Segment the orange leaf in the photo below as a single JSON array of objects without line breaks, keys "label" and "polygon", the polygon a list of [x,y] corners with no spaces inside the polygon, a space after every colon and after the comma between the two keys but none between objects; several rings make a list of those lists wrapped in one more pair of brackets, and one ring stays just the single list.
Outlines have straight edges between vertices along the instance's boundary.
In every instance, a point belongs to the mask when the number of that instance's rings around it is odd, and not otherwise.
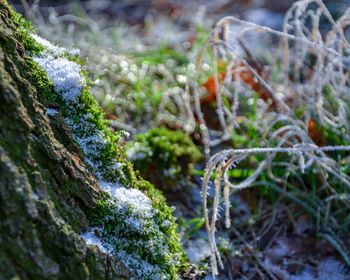
[{"label": "orange leaf", "polygon": [[322,129],[317,123],[315,119],[311,118],[310,119],[308,125],[308,134],[315,144],[319,146],[325,146],[326,143],[325,142],[324,137],[323,139]]},{"label": "orange leaf", "polygon": [[[209,102],[207,103],[214,102],[216,99],[216,91],[215,82],[215,78],[214,76],[210,76],[205,83],[202,84],[202,85],[207,91],[208,95],[201,100],[204,102]],[[221,72],[219,75],[219,84],[223,83],[221,82],[225,79],[226,73],[227,72]]]},{"label": "orange leaf", "polygon": [[[270,99],[270,95],[268,91],[262,86],[251,70],[245,68],[235,73],[232,78],[236,80],[239,79],[241,80],[253,90],[259,94],[259,97],[265,101],[267,101]],[[206,97],[202,98],[202,102],[209,102],[207,103],[215,102],[216,98],[215,77],[211,75],[202,85],[206,90],[208,94]],[[226,76],[226,71],[224,71],[219,73],[219,85],[222,83]],[[240,63],[231,70],[233,70],[239,67],[244,67],[244,63]],[[271,105],[274,106],[274,104]]]}]

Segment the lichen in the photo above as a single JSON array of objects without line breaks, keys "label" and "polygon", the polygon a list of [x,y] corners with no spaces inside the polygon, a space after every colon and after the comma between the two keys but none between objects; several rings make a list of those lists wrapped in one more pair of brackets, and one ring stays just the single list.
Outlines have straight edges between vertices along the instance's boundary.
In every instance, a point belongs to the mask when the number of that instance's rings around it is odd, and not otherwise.
[{"label": "lichen", "polygon": [[186,258],[181,248],[172,211],[166,204],[162,195],[149,183],[140,178],[134,171],[123,150],[119,147],[118,143],[123,133],[115,133],[109,130],[101,109],[90,93],[88,76],[81,69],[80,60],[75,51],[66,51],[35,35],[31,35],[33,31],[29,24],[9,8],[12,19],[17,24],[18,38],[23,42],[27,61],[32,67],[32,73],[34,84],[50,103],[58,104],[54,112],[47,109],[46,114],[51,117],[57,114],[63,116],[65,124],[71,132],[72,138],[81,149],[85,161],[100,182],[100,186],[104,194],[91,215],[91,229],[87,232],[81,234],[88,244],[96,244],[103,252],[107,252],[119,257],[134,274],[134,279],[176,279],[180,269],[186,265]]}]

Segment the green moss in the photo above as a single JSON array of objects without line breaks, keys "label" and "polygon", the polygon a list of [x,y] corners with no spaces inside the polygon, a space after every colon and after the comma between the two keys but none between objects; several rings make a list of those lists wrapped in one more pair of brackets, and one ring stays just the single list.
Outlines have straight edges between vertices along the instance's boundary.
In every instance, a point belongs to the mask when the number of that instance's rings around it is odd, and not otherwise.
[{"label": "green moss", "polygon": [[[100,135],[104,141],[97,149],[97,154],[85,154],[85,161],[91,165],[97,164],[101,166],[97,173],[100,180],[115,182],[140,190],[150,198],[152,206],[155,210],[152,218],[142,220],[148,231],[138,232],[127,231],[128,225],[128,217],[132,216],[133,209],[119,209],[111,197],[106,193],[101,192],[101,197],[94,210],[88,213],[92,226],[103,227],[102,238],[105,242],[111,243],[114,247],[116,254],[123,252],[134,256],[136,260],[147,263],[158,268],[164,279],[176,279],[179,271],[186,265],[186,257],[181,247],[178,235],[176,231],[176,224],[171,209],[167,206],[164,197],[149,182],[145,181],[135,173],[131,164],[127,160],[124,150],[117,144],[122,136],[122,132],[112,132],[108,127],[108,122],[104,119],[103,112],[90,92],[90,84],[87,73],[82,72],[88,82],[81,92],[78,102],[73,105],[65,103],[60,94],[55,89],[44,70],[27,55],[24,60],[32,71],[24,73],[41,95],[41,100],[46,100],[45,104],[56,103],[66,123],[71,129],[72,135],[78,145],[79,136],[85,138],[96,135]],[[33,28],[8,6],[9,13],[16,26],[16,39],[23,44],[26,54],[33,56],[38,55],[45,49],[36,43],[30,35]],[[77,57],[64,56],[70,60],[80,64],[83,62]],[[149,250],[149,244],[156,244],[153,252]],[[10,42],[9,49],[13,50],[16,42]],[[114,163],[118,163],[119,168],[114,167]],[[142,279],[153,279],[152,275],[148,277]],[[132,264],[135,268],[138,264]]]},{"label": "green moss", "polygon": [[193,167],[194,163],[201,159],[202,155],[198,148],[193,143],[189,136],[179,131],[172,131],[165,128],[152,128],[145,133],[135,135],[134,141],[128,145],[128,150],[129,158],[145,178],[150,180],[159,187],[170,187],[174,186],[180,182],[184,182],[188,180],[193,171]]},{"label": "green moss", "polygon": [[[187,258],[182,250],[176,230],[176,224],[170,208],[166,206],[164,198],[160,194],[148,181],[138,180],[134,186],[144,190],[152,202],[153,209],[158,209],[153,213],[153,217],[140,219],[142,230],[139,230],[131,223],[137,219],[131,208],[119,208],[112,204],[114,202],[107,197],[99,201],[92,224],[94,226],[101,226],[101,220],[104,231],[102,232],[104,240],[107,240],[118,252],[125,252],[160,268],[160,279],[177,279],[180,270],[188,267]],[[142,275],[142,279],[157,279],[156,275],[153,276],[146,273]]]},{"label": "green moss", "polygon": [[[46,96],[50,97],[52,101],[56,100],[58,96],[55,92],[52,84],[48,78],[44,70],[38,65],[28,56],[26,54],[34,55],[39,53],[43,51],[44,47],[39,44],[30,36],[30,32],[33,32],[33,28],[29,22],[25,20],[22,16],[14,11],[5,1],[3,5],[7,8],[2,11],[7,11],[8,15],[4,14],[0,16],[8,16],[12,20],[7,23],[15,25],[10,28],[15,31],[12,38],[7,38],[6,43],[4,39],[2,42],[2,47],[8,52],[6,53],[12,54],[17,51],[18,53],[25,52],[20,54],[25,57],[26,67],[21,67],[22,75],[30,80],[35,88],[40,92]],[[26,71],[27,69],[31,69],[31,72]],[[17,65],[18,63],[16,60],[15,62]]]},{"label": "green moss", "polygon": [[[157,269],[150,271],[138,272],[137,275],[143,279],[177,279],[178,267],[183,261],[183,257],[179,249],[177,256],[173,254],[175,248],[169,249],[173,242],[178,240],[169,240],[174,234],[171,227],[172,223],[165,224],[165,221],[162,217],[162,229],[158,228],[157,217],[137,217],[132,208],[126,207],[116,207],[111,200],[104,200],[99,203],[100,213],[107,215],[108,219],[104,219],[104,223],[102,225],[104,229],[102,233],[103,239],[108,240],[108,243],[112,244],[116,251],[116,255],[125,258],[124,253],[132,257],[131,262],[129,258],[126,263],[132,266],[137,270],[142,269],[144,261]],[[159,277],[148,273],[155,273],[159,271]],[[129,264],[135,260],[139,260],[137,264]],[[171,230],[167,230],[169,226]],[[127,224],[125,221],[129,221]]]},{"label": "green moss", "polygon": [[29,33],[34,32],[34,29],[29,21],[25,20],[21,15],[16,12],[5,2],[4,5],[7,6],[7,10],[9,11],[9,16],[12,21],[16,26],[16,31],[18,32],[17,34],[20,39],[20,41],[26,51],[28,51],[32,54],[37,54],[43,51],[44,47],[39,44],[31,37]]}]

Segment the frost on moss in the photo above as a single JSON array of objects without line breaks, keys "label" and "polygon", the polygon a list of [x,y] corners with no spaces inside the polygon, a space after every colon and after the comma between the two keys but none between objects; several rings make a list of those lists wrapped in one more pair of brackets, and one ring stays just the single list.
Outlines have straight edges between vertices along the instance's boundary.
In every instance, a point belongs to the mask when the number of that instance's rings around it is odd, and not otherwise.
[{"label": "frost on moss", "polygon": [[91,215],[91,230],[80,235],[88,244],[96,245],[102,252],[112,254],[119,258],[133,274],[135,279],[176,279],[180,269],[185,263],[185,257],[180,245],[172,212],[161,195],[152,185],[138,177],[134,172],[123,151],[117,144],[122,134],[114,133],[109,130],[101,109],[90,93],[88,85],[88,77],[84,74],[78,61],[78,52],[55,46],[39,36],[30,34],[31,30],[28,25],[24,25],[22,18],[11,10],[11,14],[17,23],[20,36],[25,45],[25,50],[32,59],[28,58],[28,63],[32,64],[33,74],[41,93],[47,95],[48,100],[60,106],[54,109],[47,109],[46,114],[50,117],[61,116],[70,131],[74,140],[80,147],[86,162],[90,167],[91,172],[95,174],[104,193],[102,198]]},{"label": "frost on moss", "polygon": [[49,78],[55,86],[55,90],[60,93],[63,99],[66,104],[76,103],[80,94],[81,90],[85,84],[85,79],[80,75],[81,69],[80,65],[70,61],[68,59],[59,57],[57,58],[47,52],[41,55],[33,58],[46,72]]},{"label": "frost on moss", "polygon": [[103,224],[102,239],[108,240],[114,249],[115,254],[120,258],[125,260],[125,265],[130,268],[135,272],[135,279],[167,279],[176,278],[176,271],[175,269],[180,263],[178,258],[174,258],[174,254],[171,254],[168,242],[169,237],[166,233],[167,229],[171,226],[171,221],[165,220],[160,225],[155,222],[159,210],[152,207],[150,199],[138,190],[121,187],[114,190],[113,194],[115,199],[109,201],[103,206],[107,214]]},{"label": "frost on moss", "polygon": [[85,240],[86,244],[91,245],[97,246],[101,252],[102,251],[104,253],[111,253],[113,250],[111,244],[104,242],[98,236],[101,229],[96,227],[95,228],[91,228],[89,231],[82,234],[81,233],[81,237]]},{"label": "frost on moss", "polygon": [[127,152],[129,160],[133,162],[135,166],[145,178],[156,184],[159,188],[172,187],[179,184],[186,185],[193,170],[193,166],[201,157],[201,153],[192,141],[189,136],[179,131],[172,131],[165,128],[152,128],[145,133],[135,135],[134,142],[130,143]]}]

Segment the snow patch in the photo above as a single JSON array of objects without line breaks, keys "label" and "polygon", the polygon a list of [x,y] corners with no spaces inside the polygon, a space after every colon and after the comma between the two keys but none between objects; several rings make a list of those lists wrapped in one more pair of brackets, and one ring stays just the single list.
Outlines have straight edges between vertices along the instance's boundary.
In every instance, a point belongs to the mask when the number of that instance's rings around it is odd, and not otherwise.
[{"label": "snow patch", "polygon": [[116,191],[114,190],[123,186],[118,183],[112,182],[108,182],[101,180],[100,182],[99,180],[99,185],[102,190],[108,193],[112,196],[112,192],[113,193]]},{"label": "snow patch", "polygon": [[37,63],[44,69],[54,86],[56,91],[62,94],[64,101],[68,103],[76,103],[82,89],[85,84],[85,79],[80,75],[81,67],[77,64],[65,58],[57,58],[50,54],[47,53],[40,56],[32,58]]},{"label": "snow patch", "polygon": [[107,166],[107,164],[103,164],[100,159],[100,155],[107,143],[102,132],[98,128],[95,123],[89,121],[90,119],[89,113],[73,120],[72,118],[65,118],[65,122],[72,132],[74,140],[77,142],[82,149],[86,162],[92,167],[95,172],[98,179],[102,180],[103,176],[102,175],[103,171],[108,167],[112,170],[116,163],[117,162],[113,161]]},{"label": "snow patch", "polygon": [[104,147],[107,142],[105,140],[101,134],[102,133],[97,133],[95,134],[90,136],[84,137],[75,137],[75,139],[83,150],[85,154],[93,157],[94,156],[98,156],[101,151],[101,147]]},{"label": "snow patch", "polygon": [[107,254],[112,252],[113,250],[113,249],[112,245],[108,243],[103,241],[98,237],[97,237],[95,233],[96,229],[98,231],[101,229],[97,228],[91,228],[89,231],[80,235],[83,238],[87,245],[93,245],[97,246],[100,250],[102,252]]},{"label": "snow patch", "polygon": [[46,112],[46,115],[50,116],[54,116],[58,114],[59,113],[58,110],[50,108],[47,108],[45,114]]},{"label": "snow patch", "polygon": [[140,191],[136,189],[128,189],[124,187],[119,187],[121,188],[116,188],[110,193],[111,195],[118,203],[117,207],[129,208],[130,207],[135,211],[132,211],[142,216],[147,218],[151,218],[153,215],[151,203],[150,199]]},{"label": "snow patch", "polygon": [[116,254],[123,260],[123,262],[128,268],[133,270],[136,274],[136,278],[134,277],[130,278],[130,280],[146,279],[163,280],[169,279],[162,272],[159,267],[151,264],[146,261],[142,260],[141,258],[136,255],[132,254],[128,254],[124,251],[120,251]]},{"label": "snow patch", "polygon": [[43,38],[38,35],[34,34],[30,34],[33,39],[39,44],[41,45],[49,51],[57,55],[57,56],[61,56],[65,54],[70,54],[68,55],[76,56],[80,54],[80,51],[77,49],[72,49],[74,48],[68,49],[61,47],[56,46],[47,40]]}]

